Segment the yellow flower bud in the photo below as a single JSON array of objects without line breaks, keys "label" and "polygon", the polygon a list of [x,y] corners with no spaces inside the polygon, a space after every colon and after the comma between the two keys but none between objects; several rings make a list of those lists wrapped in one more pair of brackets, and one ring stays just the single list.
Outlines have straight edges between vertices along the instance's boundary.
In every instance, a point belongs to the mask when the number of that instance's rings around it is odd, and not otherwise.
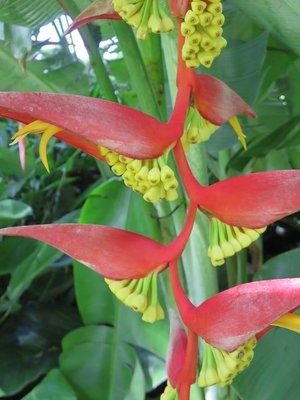
[{"label": "yellow flower bud", "polygon": [[252,229],[244,228],[242,228],[243,232],[248,236],[250,237],[252,241],[256,241],[260,236],[260,234],[256,231]]},{"label": "yellow flower bud", "polygon": [[201,33],[197,32],[194,33],[187,38],[187,42],[190,46],[194,47],[192,46],[199,46],[199,45],[201,41],[202,37]]},{"label": "yellow flower bud", "polygon": [[142,15],[141,13],[137,13],[133,15],[132,16],[127,18],[127,23],[131,25],[136,28],[138,28],[139,27],[142,20]]},{"label": "yellow flower bud", "polygon": [[219,245],[212,245],[210,249],[210,257],[214,266],[218,266],[224,264],[224,255]]},{"label": "yellow flower bud", "polygon": [[161,174],[160,172],[162,182],[163,182],[174,177],[174,173],[172,169],[169,166],[165,165],[161,168]]},{"label": "yellow flower bud", "polygon": [[220,246],[222,250],[223,255],[226,257],[230,257],[234,255],[235,253],[233,246],[228,242],[224,242],[220,244]]},{"label": "yellow flower bud", "polygon": [[201,42],[201,46],[206,50],[210,50],[211,47],[214,46],[213,40],[210,36],[205,33],[202,36]]},{"label": "yellow flower bud", "polygon": [[220,50],[224,49],[227,45],[227,41],[224,37],[220,37],[216,39],[215,43],[217,48],[221,49]]},{"label": "yellow flower bud", "polygon": [[202,53],[198,54],[198,59],[200,63],[200,64],[207,68],[208,68],[212,65],[213,59],[214,59],[212,54],[208,52],[200,52]]},{"label": "yellow flower bud", "polygon": [[181,34],[186,37],[189,36],[195,32],[196,30],[194,26],[186,23],[184,22],[182,22],[181,27]]},{"label": "yellow flower bud", "polygon": [[133,293],[127,298],[126,297],[125,304],[128,306],[132,308],[136,311],[144,313],[143,312],[146,310],[147,306],[147,298],[143,294],[139,294]]},{"label": "yellow flower bud", "polygon": [[123,179],[125,179],[129,181],[134,181],[135,177],[134,173],[132,171],[126,170],[123,175]]},{"label": "yellow flower bud", "polygon": [[213,15],[208,12],[204,12],[204,13],[198,16],[200,25],[203,27],[205,27],[211,24],[213,17]]},{"label": "yellow flower bud", "polygon": [[214,17],[211,22],[212,26],[213,25],[223,26],[225,22],[225,16],[222,14],[218,15],[214,16]]},{"label": "yellow flower bud", "polygon": [[119,161],[119,157],[117,153],[113,152],[110,152],[105,155],[105,157],[106,161],[109,166],[112,166]]},{"label": "yellow flower bud", "polygon": [[135,177],[136,180],[141,181],[146,181],[148,178],[148,174],[149,170],[147,166],[143,166],[140,170]]},{"label": "yellow flower bud", "polygon": [[186,66],[190,68],[197,68],[199,66],[199,62],[197,58],[193,58],[195,59],[185,59],[186,63]]},{"label": "yellow flower bud", "polygon": [[184,19],[185,23],[192,25],[196,25],[199,24],[199,19],[196,13],[191,10],[189,10],[186,14]]},{"label": "yellow flower bud", "polygon": [[131,289],[129,287],[126,287],[122,288],[116,292],[115,293],[116,297],[120,300],[123,301],[131,294]]},{"label": "yellow flower bud", "polygon": [[251,238],[240,230],[239,228],[235,227],[233,227],[235,234],[236,239],[237,239],[243,248],[245,248],[249,246],[252,242]]},{"label": "yellow flower bud", "polygon": [[156,305],[150,305],[145,311],[143,314],[142,318],[145,322],[154,323],[157,319],[157,309]]},{"label": "yellow flower bud", "polygon": [[112,171],[113,171],[115,175],[119,176],[123,175],[126,170],[126,165],[120,162],[118,162],[112,166]]},{"label": "yellow flower bud", "polygon": [[197,14],[199,14],[203,13],[207,5],[206,2],[202,1],[192,1],[191,5],[191,9]]},{"label": "yellow flower bud", "polygon": [[166,200],[170,201],[174,201],[178,199],[178,194],[177,190],[173,190],[171,189],[166,191],[166,195],[165,196]]},{"label": "yellow flower bud", "polygon": [[163,15],[162,20],[163,32],[168,32],[174,29],[174,25],[173,21],[168,17],[169,16]]},{"label": "yellow flower bud", "polygon": [[161,191],[159,186],[155,186],[147,190],[143,197],[145,201],[153,203],[155,203],[160,200],[160,197]]},{"label": "yellow flower bud", "polygon": [[122,155],[119,155],[119,161],[126,164],[131,163],[129,162],[133,161],[133,159]]},{"label": "yellow flower bud", "polygon": [[187,138],[189,142],[189,143],[194,144],[199,143],[201,138],[201,136],[197,127],[195,126],[191,126],[191,127],[187,133]]},{"label": "yellow flower bud", "polygon": [[148,176],[148,181],[153,185],[157,185],[160,181],[160,171],[158,167],[154,167],[149,171]]},{"label": "yellow flower bud", "polygon": [[104,156],[110,152],[110,150],[102,146],[100,146],[99,149],[101,155]]},{"label": "yellow flower bud", "polygon": [[131,162],[127,165],[127,169],[132,172],[134,173],[138,173],[140,170],[142,166],[142,161],[140,160],[135,160]]},{"label": "yellow flower bud", "polygon": [[159,33],[163,31],[163,25],[161,20],[160,17],[156,16],[157,15],[152,14],[149,19],[148,22],[148,26],[152,32],[157,33]]},{"label": "yellow flower bud", "polygon": [[221,2],[215,2],[217,3],[212,3],[207,6],[207,11],[214,15],[215,16],[222,13],[223,9]]},{"label": "yellow flower bud", "polygon": [[163,181],[163,185],[165,190],[167,191],[169,190],[173,190],[177,189],[178,185],[178,183],[176,179],[174,178],[169,178],[171,179],[167,179]]},{"label": "yellow flower bud", "polygon": [[122,12],[124,16],[124,19],[126,19],[132,16],[138,12],[141,8],[141,3],[137,3],[135,4],[127,4],[122,7]]},{"label": "yellow flower bud", "polygon": [[223,30],[220,26],[212,25],[206,28],[207,33],[214,39],[220,38],[223,32]]}]

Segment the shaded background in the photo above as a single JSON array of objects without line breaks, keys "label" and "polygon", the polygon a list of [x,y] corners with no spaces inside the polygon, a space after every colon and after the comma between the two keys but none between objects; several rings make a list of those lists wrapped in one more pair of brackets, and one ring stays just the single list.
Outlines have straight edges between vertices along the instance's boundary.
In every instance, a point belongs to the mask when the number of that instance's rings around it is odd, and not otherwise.
[{"label": "shaded background", "polygon": [[[0,244],[0,397],[4,399],[49,400],[124,400],[158,399],[166,379],[164,364],[168,334],[168,320],[151,325],[144,323],[140,317],[115,299],[101,277],[46,245],[20,238],[5,238]],[[90,0],[1,0],[0,8],[0,91],[37,91],[64,92],[105,98],[135,107],[165,120],[170,112],[175,89],[176,34],[151,35],[143,42],[137,42],[131,28],[120,22],[99,22],[64,38],[63,33],[70,21],[61,6],[73,17],[90,4]],[[225,81],[253,106],[258,115],[255,121],[242,120],[249,144],[247,153],[242,150],[229,126],[222,127],[207,144],[192,148],[190,161],[202,182],[209,183],[234,175],[271,169],[300,168],[300,3],[277,0],[232,0],[224,2],[226,19],[225,37],[230,43],[209,72]],[[0,119],[0,226],[58,222],[73,222],[106,224],[140,232],[161,241],[169,241],[180,228],[185,211],[185,200],[182,192],[177,203],[170,205],[161,204],[155,208],[130,191],[112,174],[107,166],[53,139],[47,149],[52,173],[47,174],[38,158],[38,138],[28,137],[26,171],[20,170],[17,147],[8,147],[11,135],[18,129],[15,122]],[[272,225],[261,240],[228,262],[227,268],[215,270],[209,264],[205,250],[207,243],[207,219],[200,216],[183,260],[189,292],[192,299],[199,302],[219,289],[224,289],[229,285],[255,279],[300,276],[299,217],[293,216]],[[265,400],[299,400],[300,347],[298,335],[275,329],[259,343],[251,367],[234,381],[233,388],[201,390],[193,388],[192,400],[230,399]],[[173,306],[173,301],[166,276],[161,276],[161,294],[166,306]],[[210,271],[207,281],[200,272]]]}]

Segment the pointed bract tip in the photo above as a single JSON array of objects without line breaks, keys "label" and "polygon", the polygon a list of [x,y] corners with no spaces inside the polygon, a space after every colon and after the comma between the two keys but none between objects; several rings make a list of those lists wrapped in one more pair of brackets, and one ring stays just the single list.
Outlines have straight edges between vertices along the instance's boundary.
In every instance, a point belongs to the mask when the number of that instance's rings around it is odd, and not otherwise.
[{"label": "pointed bract tip", "polygon": [[177,315],[173,309],[169,309],[170,329],[170,334],[167,359],[166,365],[168,378],[171,383],[172,387],[175,388],[178,386],[180,375],[184,362],[186,353],[187,343],[187,336],[185,331]]},{"label": "pointed bract tip", "polygon": [[116,13],[110,0],[96,0],[76,17],[72,23],[65,32],[64,35],[70,34],[74,30],[93,21],[103,19],[120,19],[120,16]]},{"label": "pointed bract tip", "polygon": [[249,117],[253,118],[257,117],[255,113],[247,103],[234,91],[222,81],[208,74],[198,74],[195,79],[194,95],[195,97],[195,105],[202,116],[210,122],[216,125],[222,125],[230,120],[230,118],[237,116],[239,114],[243,114]]},{"label": "pointed bract tip", "polygon": [[146,276],[153,271],[162,269],[166,264],[170,256],[166,247],[153,240],[141,235],[115,228],[100,225],[76,224],[53,224],[49,225],[36,225],[6,228],[0,229],[0,235],[7,236],[17,236],[30,238],[38,240],[54,247],[97,272],[107,278],[118,280],[127,279],[141,278]]},{"label": "pointed bract tip", "polygon": [[232,351],[278,320],[282,316],[300,306],[300,278],[288,278],[286,279],[277,279],[265,281],[258,281],[239,285],[213,296],[200,305],[194,314],[194,324],[191,328],[198,334],[203,337],[206,342],[220,349],[228,351]]}]

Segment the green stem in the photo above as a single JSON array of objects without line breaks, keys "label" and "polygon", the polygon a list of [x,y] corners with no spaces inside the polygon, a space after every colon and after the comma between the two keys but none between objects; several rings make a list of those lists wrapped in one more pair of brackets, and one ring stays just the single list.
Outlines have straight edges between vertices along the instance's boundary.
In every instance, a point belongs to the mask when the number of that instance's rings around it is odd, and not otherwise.
[{"label": "green stem", "polygon": [[[91,31],[89,26],[85,26],[79,29],[79,30],[90,59],[90,63],[95,73],[96,78],[99,85],[102,97],[108,100],[117,101],[113,86],[109,78],[108,73],[102,60],[100,54],[97,44],[94,39]],[[58,0],[58,2],[67,13],[73,18],[77,16],[81,11],[73,0]]]},{"label": "green stem", "polygon": [[238,280],[237,263],[237,259],[235,255],[227,259],[226,260],[226,269],[228,285],[229,288],[234,286],[237,284]]},{"label": "green stem", "polygon": [[123,52],[125,64],[126,64],[131,81],[132,88],[136,92],[141,110],[150,114],[157,118],[161,118],[160,110],[157,102],[155,98],[155,94],[148,75],[144,62],[137,44],[137,42],[132,30],[125,22],[115,21],[112,23],[121,48]]},{"label": "green stem", "polygon": [[166,121],[167,116],[166,113],[166,106],[164,86],[164,72],[162,55],[161,42],[161,35],[149,34],[145,40],[138,40],[138,45],[150,80],[154,91],[156,100],[163,120]]},{"label": "green stem", "polygon": [[239,252],[237,256],[237,283],[240,284],[245,283],[248,281],[247,270],[247,250],[242,250],[244,251]]}]

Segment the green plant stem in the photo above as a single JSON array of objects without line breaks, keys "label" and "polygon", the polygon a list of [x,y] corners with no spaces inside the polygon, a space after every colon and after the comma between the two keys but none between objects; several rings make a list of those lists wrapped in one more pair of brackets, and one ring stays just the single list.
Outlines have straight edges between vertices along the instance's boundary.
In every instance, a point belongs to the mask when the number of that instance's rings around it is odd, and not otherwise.
[{"label": "green plant stem", "polygon": [[160,114],[163,118],[164,121],[166,121],[167,115],[164,86],[164,71],[162,54],[161,41],[161,35],[154,34],[150,34],[143,40],[138,40],[137,42],[150,80],[153,88],[158,106],[160,110]]},{"label": "green plant stem", "polygon": [[238,281],[237,261],[237,259],[235,255],[226,260],[226,271],[227,275],[228,287],[232,287],[236,285]]},{"label": "green plant stem", "polygon": [[162,117],[158,104],[156,100],[155,93],[151,84],[144,62],[137,44],[137,42],[132,30],[126,23],[119,21],[114,21],[112,23],[124,56],[124,60],[127,67],[131,82],[132,88],[136,92],[141,110],[150,114],[158,118]]},{"label": "green plant stem", "polygon": [[[88,26],[81,27],[79,30],[90,59],[90,63],[93,69],[98,83],[100,87],[100,90],[102,97],[108,100],[117,101],[117,98],[112,84],[109,78],[109,76],[104,64],[101,58],[98,46],[94,39],[90,29]],[[72,0],[58,0],[58,2],[67,13],[73,18],[79,14],[81,10],[78,8],[76,3]]]},{"label": "green plant stem", "polygon": [[244,250],[239,253],[238,252],[237,261],[237,283],[240,284],[245,283],[248,281],[247,270],[247,250]]},{"label": "green plant stem", "polygon": [[[182,258],[189,297],[194,304],[199,304],[218,291],[218,287],[216,269],[212,267],[207,255],[208,241],[208,219],[204,214],[198,213],[192,234],[186,247]],[[173,33],[162,35],[162,45],[164,52],[165,62],[170,93],[173,104],[176,94],[176,81],[177,47],[176,34]],[[206,154],[204,146],[199,145],[195,145],[190,148],[188,156],[188,160],[193,171],[197,179],[203,184],[208,184],[208,173],[206,165]],[[173,221],[177,233],[180,231],[185,217],[186,212],[182,206],[177,212],[173,214]],[[191,393],[191,400],[205,399],[205,391],[194,384]],[[217,393],[213,394],[211,398],[217,397]]]}]

